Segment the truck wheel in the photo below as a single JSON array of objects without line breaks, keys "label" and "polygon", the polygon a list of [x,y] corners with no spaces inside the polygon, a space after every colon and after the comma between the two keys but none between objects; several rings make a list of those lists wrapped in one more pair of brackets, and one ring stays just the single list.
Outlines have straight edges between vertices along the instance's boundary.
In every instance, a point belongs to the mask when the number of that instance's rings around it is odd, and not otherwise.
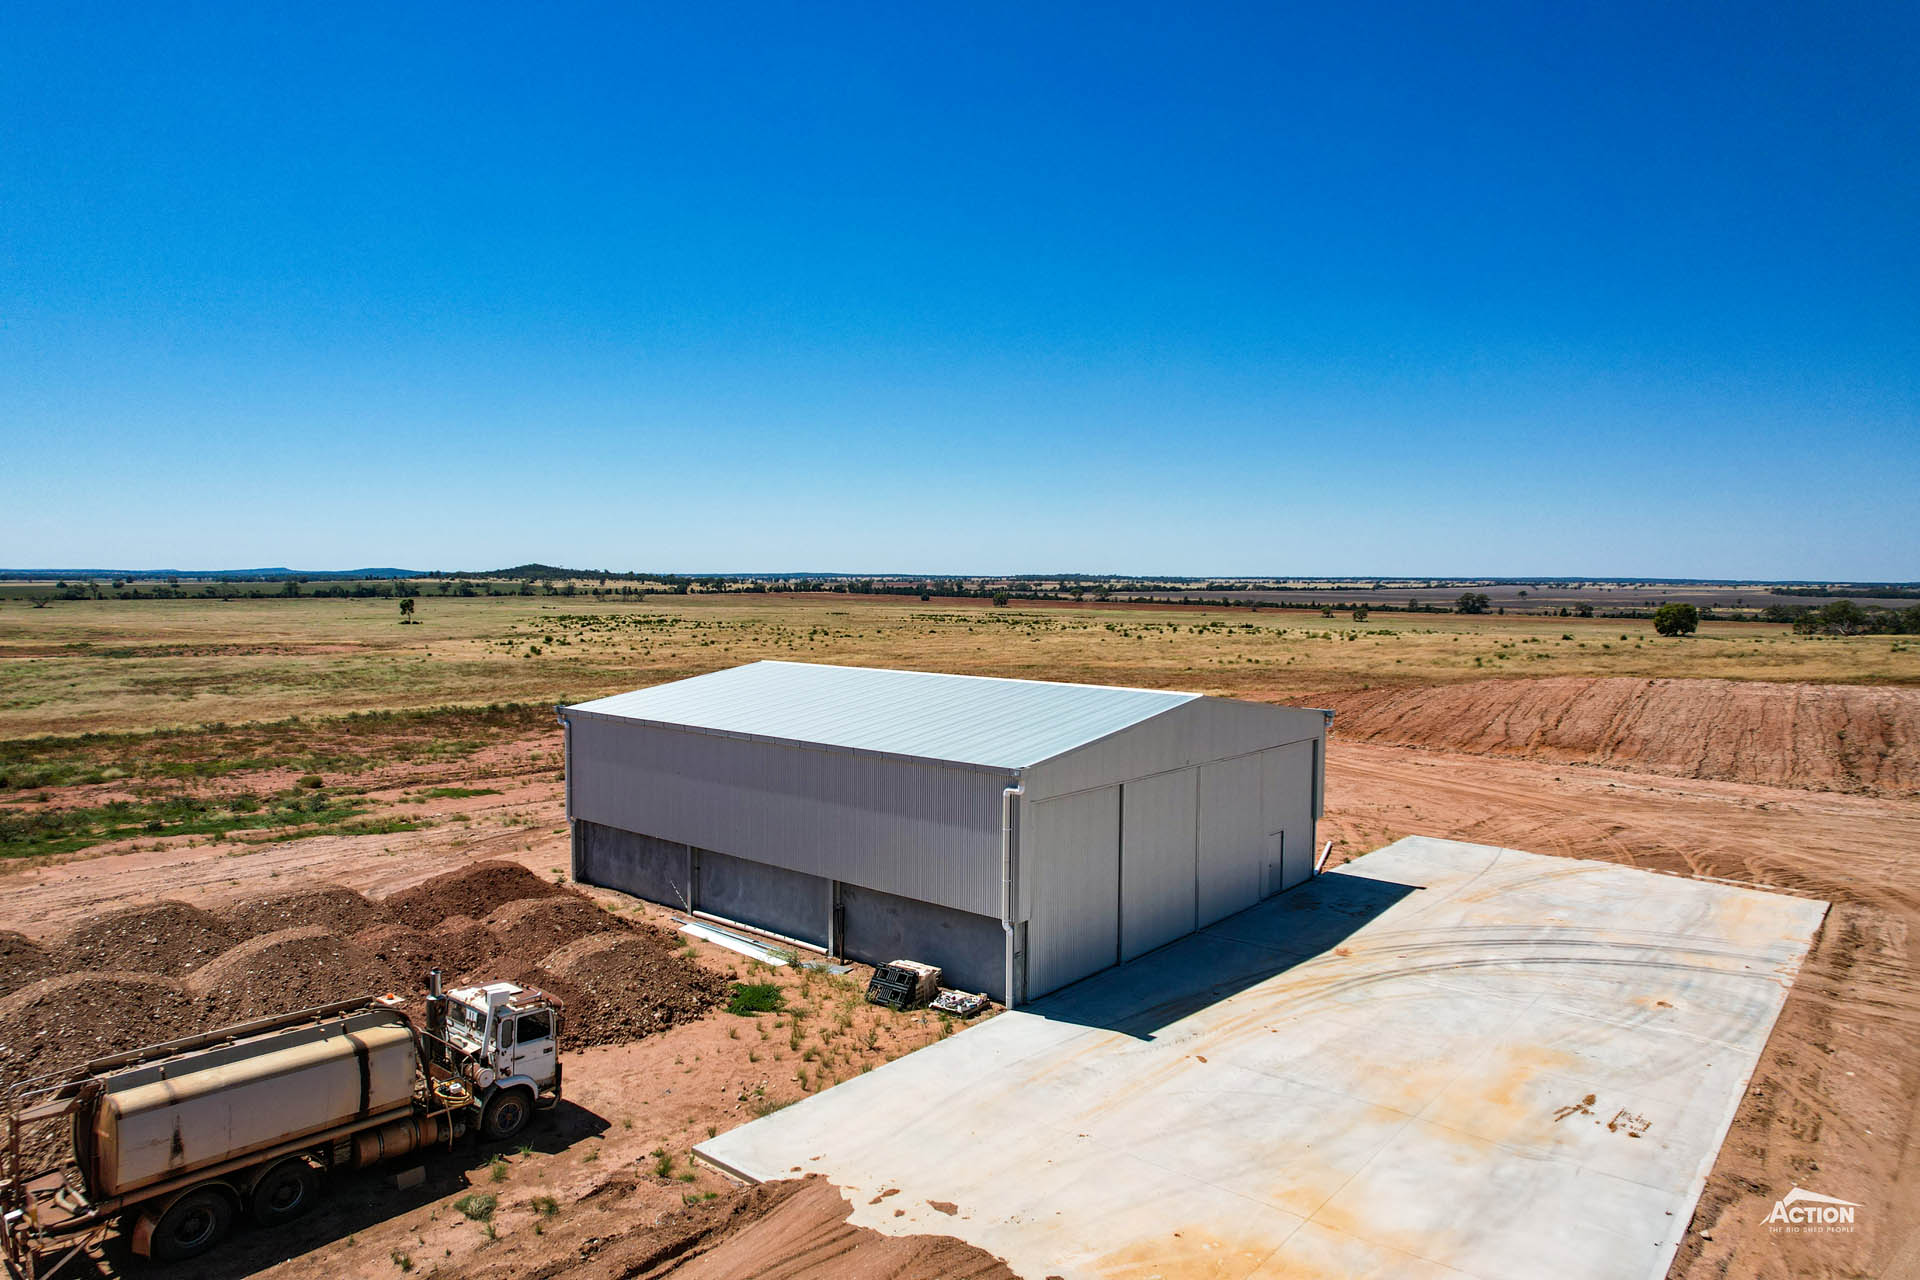
[{"label": "truck wheel", "polygon": [[204,1186],[178,1197],[160,1216],[151,1235],[151,1256],[157,1261],[180,1261],[200,1256],[220,1241],[230,1230],[234,1214],[233,1202],[225,1190]]},{"label": "truck wheel", "polygon": [[272,1226],[293,1220],[308,1211],[319,1194],[318,1177],[304,1158],[294,1157],[282,1161],[269,1169],[254,1186],[250,1206],[251,1216],[262,1226]]},{"label": "truck wheel", "polygon": [[515,1136],[526,1126],[532,1115],[531,1099],[523,1089],[514,1088],[497,1093],[486,1105],[482,1119],[482,1132],[490,1141],[505,1141]]}]

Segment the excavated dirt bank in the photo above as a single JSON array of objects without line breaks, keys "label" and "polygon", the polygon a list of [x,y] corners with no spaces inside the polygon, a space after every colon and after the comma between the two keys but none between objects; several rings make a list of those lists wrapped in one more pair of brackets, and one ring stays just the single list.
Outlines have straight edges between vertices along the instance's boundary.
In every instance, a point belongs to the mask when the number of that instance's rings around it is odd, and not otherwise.
[{"label": "excavated dirt bank", "polygon": [[358,996],[421,992],[425,970],[439,965],[451,984],[513,977],[546,987],[566,1002],[565,1040],[569,1048],[626,1042],[705,1013],[723,994],[725,982],[676,953],[672,941],[652,926],[621,919],[516,864],[483,861],[382,901],[339,886],[324,885],[243,901],[215,913],[170,900],[97,916],[46,947],[13,932],[0,933],[0,964],[15,990],[0,1003],[0,1088],[108,1054],[208,1029]]},{"label": "excavated dirt bank", "polygon": [[816,1174],[804,1178],[760,1185],[667,1216],[658,1223],[624,1212],[631,1187],[615,1180],[584,1203],[584,1211],[567,1218],[541,1242],[545,1261],[534,1264],[513,1247],[500,1257],[436,1273],[448,1280],[733,1280],[749,1276],[759,1280],[1016,1280],[1004,1263],[972,1245],[947,1236],[888,1236],[849,1224],[850,1205],[837,1188]]},{"label": "excavated dirt bank", "polygon": [[1702,679],[1570,678],[1566,677],[1358,691],[1329,699],[1339,712],[1334,731],[1341,738],[1466,753],[1620,767],[1672,776],[1894,796],[1920,794],[1920,689],[1884,686],[1781,684]]}]

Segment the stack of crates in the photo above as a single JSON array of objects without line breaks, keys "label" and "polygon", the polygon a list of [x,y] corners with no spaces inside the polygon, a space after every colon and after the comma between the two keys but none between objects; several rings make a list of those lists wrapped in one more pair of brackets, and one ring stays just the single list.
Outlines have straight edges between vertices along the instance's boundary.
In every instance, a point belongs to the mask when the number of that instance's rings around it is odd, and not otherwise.
[{"label": "stack of crates", "polygon": [[941,970],[937,967],[906,960],[898,960],[877,967],[867,991],[868,1002],[900,1010],[923,1007],[930,1003],[939,992]]}]

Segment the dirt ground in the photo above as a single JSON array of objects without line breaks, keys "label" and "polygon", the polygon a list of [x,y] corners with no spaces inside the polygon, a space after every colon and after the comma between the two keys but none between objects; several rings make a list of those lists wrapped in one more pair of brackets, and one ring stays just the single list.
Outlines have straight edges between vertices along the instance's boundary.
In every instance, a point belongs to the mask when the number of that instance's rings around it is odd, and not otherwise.
[{"label": "dirt ground", "polygon": [[[1445,836],[1813,894],[1835,904],[1756,1072],[1671,1274],[1676,1277],[1920,1276],[1920,989],[1911,954],[1920,920],[1920,800],[1910,795],[1776,786],[1766,780],[1787,738],[1718,762],[1601,751],[1605,733],[1557,740],[1566,759],[1515,758],[1510,752],[1544,753],[1538,736],[1516,731],[1509,747],[1445,736],[1457,712],[1432,717],[1422,745],[1357,740],[1343,717],[1329,750],[1327,837],[1342,861],[1407,833]],[[819,1280],[842,1276],[997,1275],[991,1262],[947,1240],[898,1245],[848,1229],[833,1189],[746,1192],[686,1160],[695,1141],[942,1035],[948,1028],[927,1015],[880,1015],[820,978],[779,970],[775,979],[806,1012],[797,1031],[789,1016],[712,1014],[638,1040],[568,1054],[569,1102],[525,1151],[456,1150],[434,1156],[425,1187],[396,1193],[377,1172],[344,1179],[326,1210],[280,1233],[244,1232],[193,1275],[263,1274],[300,1280],[408,1272],[459,1277],[753,1274]],[[544,730],[450,762],[395,767],[381,782],[395,798],[428,779],[472,791],[410,806],[435,823],[415,830],[258,844],[224,840],[123,841],[105,854],[16,867],[0,881],[0,929],[19,932],[0,955],[26,955],[117,907],[166,898],[218,913],[242,899],[326,882],[383,897],[480,858],[510,857],[549,881],[567,858],[553,735]],[[1770,1233],[1763,1218],[1794,1184],[1862,1204],[1851,1235],[1790,1236]],[[1722,694],[1659,689],[1635,733],[1679,735]],[[469,1219],[451,1206],[475,1189],[499,1197],[490,1219]],[[1901,706],[1885,734],[1892,753],[1908,751],[1917,729]],[[700,945],[696,959],[716,972],[740,972],[743,958]],[[656,910],[596,891],[594,897],[622,914],[660,917]],[[1793,686],[1764,686],[1791,705],[1815,697]],[[1619,724],[1620,717],[1561,717],[1561,723]]]},{"label": "dirt ground", "polygon": [[1785,685],[1730,680],[1549,677],[1346,693],[1334,699],[1341,739],[1414,745],[1447,751],[1569,763],[1590,763],[1683,777],[1723,779],[1822,790],[1920,796],[1920,688],[1799,683]]}]

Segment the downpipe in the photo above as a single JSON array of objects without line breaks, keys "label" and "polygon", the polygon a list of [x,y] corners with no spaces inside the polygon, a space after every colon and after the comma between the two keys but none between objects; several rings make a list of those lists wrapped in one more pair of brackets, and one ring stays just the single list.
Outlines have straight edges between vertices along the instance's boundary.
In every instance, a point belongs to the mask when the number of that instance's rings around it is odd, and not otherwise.
[{"label": "downpipe", "polygon": [[1003,790],[1001,837],[1001,899],[1000,922],[1003,928],[1004,948],[1004,1008],[1013,1009],[1017,1001],[1015,981],[1016,953],[1015,913],[1017,908],[1017,897],[1014,873],[1012,812],[1015,798],[1025,796],[1023,781]]}]

